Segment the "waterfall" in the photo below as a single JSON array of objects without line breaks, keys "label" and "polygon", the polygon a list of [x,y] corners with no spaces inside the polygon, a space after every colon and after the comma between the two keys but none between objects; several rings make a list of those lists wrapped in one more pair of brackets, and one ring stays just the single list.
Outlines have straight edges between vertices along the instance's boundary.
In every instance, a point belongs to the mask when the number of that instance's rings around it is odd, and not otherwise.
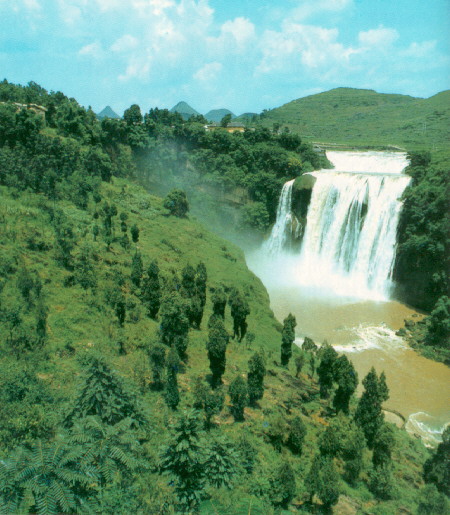
[{"label": "waterfall", "polygon": [[277,211],[276,221],[274,225],[269,238],[264,247],[264,251],[271,255],[277,255],[285,249],[289,242],[292,231],[293,214],[291,210],[292,198],[292,189],[295,179],[284,183],[280,196]]},{"label": "waterfall", "polygon": [[[305,287],[342,296],[383,300],[389,298],[392,287],[392,273],[395,256],[397,226],[401,207],[400,197],[411,179],[401,173],[407,162],[404,154],[340,152],[329,152],[328,157],[337,167],[333,170],[322,170],[310,173],[316,179],[307,213],[306,228],[299,254],[295,259],[294,280]],[[273,253],[283,254],[289,229],[288,220],[293,220],[288,197],[281,199],[275,226],[267,245]]]}]

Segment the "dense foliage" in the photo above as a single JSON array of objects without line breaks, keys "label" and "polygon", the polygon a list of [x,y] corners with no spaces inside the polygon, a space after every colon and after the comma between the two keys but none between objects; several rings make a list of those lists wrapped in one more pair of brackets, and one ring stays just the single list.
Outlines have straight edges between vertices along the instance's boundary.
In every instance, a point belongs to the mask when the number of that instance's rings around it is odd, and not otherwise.
[{"label": "dense foliage", "polygon": [[[131,106],[123,120],[104,119],[101,124],[73,100],[56,93],[48,94],[33,83],[24,88],[1,83],[1,100],[36,103],[47,106],[47,126],[32,113],[1,104],[0,150],[0,513],[166,513],[199,511],[205,513],[269,513],[280,509],[317,511],[349,498],[361,509],[375,513],[397,512],[402,505],[414,513],[416,506],[445,505],[437,492],[432,499],[416,498],[416,489],[423,484],[421,466],[430,455],[421,445],[395,429],[395,447],[381,423],[373,439],[373,452],[360,437],[366,423],[351,420],[356,408],[353,393],[355,381],[347,362],[333,368],[331,383],[319,364],[326,356],[307,338],[301,354],[288,337],[292,359],[278,366],[282,326],[272,316],[267,295],[259,280],[248,271],[240,249],[213,235],[188,216],[169,216],[162,199],[147,194],[123,175],[140,166],[150,140],[180,137],[195,125],[182,123],[177,115],[155,109],[143,117],[137,106]],[[398,498],[387,500],[392,478],[399,484]],[[210,141],[233,142],[234,136],[216,134]],[[439,477],[440,463],[434,460],[428,477]],[[250,131],[235,140],[249,141],[259,133]],[[285,137],[283,144],[291,151],[297,140]],[[328,397],[320,399],[320,382],[325,381]],[[372,487],[377,477],[384,478],[383,489]],[[360,419],[378,422],[377,414]],[[322,372],[316,381],[316,362]]]}]

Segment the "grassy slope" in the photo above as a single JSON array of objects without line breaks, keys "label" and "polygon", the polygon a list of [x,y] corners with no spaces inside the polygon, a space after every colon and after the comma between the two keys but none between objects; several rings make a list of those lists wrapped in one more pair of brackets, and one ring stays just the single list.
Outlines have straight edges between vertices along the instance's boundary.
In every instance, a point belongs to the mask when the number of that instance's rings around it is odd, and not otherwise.
[{"label": "grassy slope", "polygon": [[[317,384],[307,376],[308,366],[299,381],[294,378],[292,359],[290,373],[278,366],[280,338],[279,325],[270,311],[267,293],[259,280],[247,269],[241,250],[209,233],[194,220],[166,217],[161,199],[148,195],[140,188],[125,181],[115,179],[113,185],[103,185],[103,197],[129,215],[128,226],[137,223],[141,230],[139,245],[145,266],[154,258],[159,259],[162,275],[170,276],[172,269],[180,270],[188,261],[194,266],[201,260],[205,262],[208,272],[208,287],[220,283],[242,287],[250,303],[249,330],[257,335],[251,350],[234,341],[229,343],[224,384],[228,385],[237,373],[245,374],[249,357],[257,349],[263,349],[267,359],[266,392],[259,409],[246,408],[246,421],[235,425],[227,407],[215,420],[232,439],[246,432],[259,451],[259,464],[252,481],[258,481],[261,474],[267,477],[278,463],[289,459],[296,473],[299,497],[305,493],[302,480],[306,475],[316,449],[317,438],[326,425],[327,405],[317,398]],[[64,201],[57,205],[74,224],[80,240],[91,242],[97,256],[96,266],[99,283],[96,294],[82,290],[79,286],[65,287],[64,280],[70,273],[55,263],[52,249],[43,252],[29,251],[25,240],[32,234],[52,244],[54,237],[45,212],[41,208],[45,200],[38,195],[23,193],[16,199],[4,188],[0,188],[0,217],[4,222],[0,236],[0,257],[3,263],[25,263],[28,269],[38,271],[44,284],[44,294],[49,307],[47,359],[40,362],[36,371],[38,377],[50,385],[63,406],[73,395],[79,380],[80,369],[76,359],[95,348],[107,355],[121,373],[129,378],[141,392],[145,405],[150,412],[155,435],[148,449],[151,460],[157,456],[157,449],[167,436],[167,424],[174,415],[166,407],[161,394],[150,390],[151,375],[146,352],[149,342],[157,338],[158,323],[146,317],[129,285],[127,299],[135,304],[133,321],[128,318],[123,329],[119,328],[112,310],[104,302],[111,273],[121,272],[128,278],[133,248],[127,251],[115,243],[109,252],[100,237],[98,242],[93,241],[92,232],[94,204],[85,212]],[[396,481],[401,492],[394,500],[378,504],[361,481],[356,489],[342,483],[342,490],[360,510],[369,509],[371,513],[395,513],[400,505],[414,508],[415,492],[411,485],[421,485],[421,466],[428,452],[418,443],[400,431],[395,456]],[[264,429],[278,413],[284,421],[301,412],[309,430],[303,457],[294,457],[286,448],[278,455],[264,439]],[[194,377],[210,373],[204,344],[207,337],[206,321],[211,311],[211,304],[208,296],[202,331],[190,331],[189,361],[184,372],[179,375],[182,409],[193,405],[191,393]],[[253,503],[253,513],[272,513],[267,507],[258,508],[260,502],[244,493],[242,484],[230,492],[212,491],[212,500],[205,503],[204,512],[231,513],[248,513],[249,503]],[[151,473],[147,480],[163,495],[167,488],[165,479]],[[120,338],[125,341],[126,356],[119,356],[117,342]],[[3,297],[8,298],[12,275],[3,292]],[[227,307],[226,327],[231,331],[231,318]],[[2,360],[9,360],[14,367],[14,357],[3,353]],[[370,465],[370,453],[366,450],[366,466]],[[76,350],[71,352],[68,343]]]},{"label": "grassy slope", "polygon": [[363,90],[348,88],[337,88],[326,92],[298,99],[272,110],[262,119],[262,123],[270,127],[277,122],[300,134],[307,140],[328,143],[338,143],[356,145],[395,145],[411,148],[439,149],[445,147],[449,139],[450,91],[445,91],[427,99],[414,98],[409,96],[393,94],[381,94],[371,90]]}]

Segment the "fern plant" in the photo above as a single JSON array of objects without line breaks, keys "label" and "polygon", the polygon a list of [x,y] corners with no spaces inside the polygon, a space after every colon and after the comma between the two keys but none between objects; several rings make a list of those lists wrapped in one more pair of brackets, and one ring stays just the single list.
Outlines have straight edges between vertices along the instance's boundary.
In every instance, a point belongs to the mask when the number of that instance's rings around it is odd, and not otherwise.
[{"label": "fern plant", "polygon": [[40,515],[50,515],[60,513],[88,513],[93,511],[93,505],[91,485],[96,476],[95,470],[90,465],[81,462],[82,455],[80,448],[73,448],[69,449],[65,441],[60,440],[47,444],[38,440],[31,450],[21,447],[17,448],[8,459],[0,461],[0,513],[4,514],[17,513],[36,513]]}]

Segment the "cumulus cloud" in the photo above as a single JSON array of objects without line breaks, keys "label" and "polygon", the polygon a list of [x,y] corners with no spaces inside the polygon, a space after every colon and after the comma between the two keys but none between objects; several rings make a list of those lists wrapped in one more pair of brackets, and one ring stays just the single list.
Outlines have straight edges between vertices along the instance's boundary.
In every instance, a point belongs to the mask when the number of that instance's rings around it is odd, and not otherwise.
[{"label": "cumulus cloud", "polygon": [[228,20],[221,26],[220,35],[217,37],[212,37],[208,38],[208,46],[213,52],[229,53],[236,52],[241,53],[247,50],[249,45],[255,40],[255,26],[248,18],[239,17],[232,20]]},{"label": "cumulus cloud", "polygon": [[337,28],[330,29],[316,26],[293,23],[288,22],[284,24],[282,32],[267,31],[263,37],[263,57],[256,70],[260,73],[269,73],[275,70],[290,68],[299,70],[299,63],[310,70],[336,67],[336,65],[348,63],[352,55],[359,51],[350,47],[346,47],[338,41],[339,32]]},{"label": "cumulus cloud", "polygon": [[206,64],[195,73],[193,77],[197,80],[204,82],[212,81],[217,78],[218,74],[222,71],[223,65],[219,62],[211,62]]},{"label": "cumulus cloud", "polygon": [[391,28],[387,28],[380,26],[378,28],[360,32],[358,36],[359,42],[365,47],[386,47],[392,45],[399,37],[397,30]]},{"label": "cumulus cloud", "polygon": [[290,15],[290,19],[297,21],[303,21],[317,14],[321,14],[322,15],[327,12],[336,12],[345,10],[353,4],[353,0],[298,0],[298,6],[294,8]]},{"label": "cumulus cloud", "polygon": [[103,50],[101,44],[97,41],[93,42],[84,46],[78,51],[78,55],[92,57],[97,59],[103,56]]},{"label": "cumulus cloud", "polygon": [[115,41],[110,47],[112,51],[117,52],[125,52],[133,49],[137,47],[139,43],[138,39],[128,34],[126,34]]}]

